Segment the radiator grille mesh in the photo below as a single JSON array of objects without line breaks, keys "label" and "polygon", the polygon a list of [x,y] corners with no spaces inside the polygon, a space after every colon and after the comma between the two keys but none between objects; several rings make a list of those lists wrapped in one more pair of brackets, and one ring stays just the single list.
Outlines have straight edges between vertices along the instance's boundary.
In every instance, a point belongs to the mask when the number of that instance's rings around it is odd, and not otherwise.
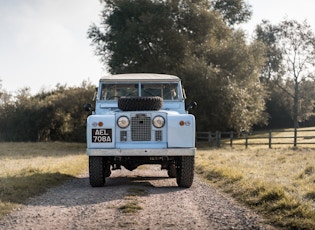
[{"label": "radiator grille mesh", "polygon": [[144,114],[137,114],[137,115],[131,118],[131,140],[134,141],[151,141],[151,118],[147,116]]}]

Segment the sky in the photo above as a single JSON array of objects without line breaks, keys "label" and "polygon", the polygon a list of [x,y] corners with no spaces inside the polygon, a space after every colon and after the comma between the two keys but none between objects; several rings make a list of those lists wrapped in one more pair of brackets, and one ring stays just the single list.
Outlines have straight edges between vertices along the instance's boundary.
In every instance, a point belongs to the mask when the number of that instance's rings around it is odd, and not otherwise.
[{"label": "sky", "polygon": [[[96,85],[101,76],[108,74],[100,60],[95,54],[91,42],[87,37],[87,30],[92,23],[99,23],[102,6],[98,0],[0,0],[0,77],[2,88],[8,92],[14,94],[24,87],[30,87],[32,95],[44,90],[54,89],[57,84],[72,86],[79,86],[82,82],[87,80]],[[252,36],[255,26],[265,19],[269,20],[272,24],[276,24],[285,19],[295,19],[301,22],[306,19],[315,33],[315,1],[311,0],[246,0],[252,7],[253,15],[249,22],[241,26],[246,32],[249,38]]]},{"label": "sky", "polygon": [[292,19],[296,20],[301,23],[306,20],[311,27],[312,31],[315,33],[315,0],[245,0],[248,4],[252,6],[253,13],[252,18],[249,22],[240,26],[245,29],[249,38],[253,35],[254,30],[257,24],[260,24],[264,19],[268,20],[273,24],[277,24],[286,19],[290,20]]},{"label": "sky", "polygon": [[7,91],[13,93],[22,88],[26,87],[30,87],[33,94],[45,89],[46,90],[53,89],[58,83],[69,86],[79,86],[83,81],[88,80],[97,85],[98,78],[105,73],[98,56],[95,56],[93,48],[90,41],[87,37],[87,30],[92,23],[98,23],[100,18],[101,6],[99,0],[0,0],[0,76],[2,88]]}]

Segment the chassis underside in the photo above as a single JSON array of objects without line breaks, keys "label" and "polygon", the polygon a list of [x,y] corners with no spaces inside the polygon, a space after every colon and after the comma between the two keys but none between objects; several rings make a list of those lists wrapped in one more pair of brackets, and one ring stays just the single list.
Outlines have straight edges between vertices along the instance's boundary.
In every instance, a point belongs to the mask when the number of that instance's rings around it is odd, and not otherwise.
[{"label": "chassis underside", "polygon": [[122,166],[131,171],[137,168],[138,166],[146,164],[156,164],[161,165],[161,169],[166,169],[168,172],[168,176],[172,178],[176,178],[179,187],[190,187],[193,181],[194,167],[194,156],[133,156],[124,157],[102,156],[89,156],[89,166],[90,182],[91,186],[96,187],[104,186],[105,182],[105,178],[110,176],[112,170],[121,169],[121,165]]}]

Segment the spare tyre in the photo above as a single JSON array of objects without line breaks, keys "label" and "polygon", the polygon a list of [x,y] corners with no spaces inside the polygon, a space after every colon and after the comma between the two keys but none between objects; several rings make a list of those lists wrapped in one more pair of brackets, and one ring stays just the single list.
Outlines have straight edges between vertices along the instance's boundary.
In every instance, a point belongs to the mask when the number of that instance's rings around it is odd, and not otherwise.
[{"label": "spare tyre", "polygon": [[136,111],[155,110],[159,110],[162,108],[163,100],[161,97],[155,96],[153,97],[121,97],[118,101],[118,107],[120,110],[127,111]]}]

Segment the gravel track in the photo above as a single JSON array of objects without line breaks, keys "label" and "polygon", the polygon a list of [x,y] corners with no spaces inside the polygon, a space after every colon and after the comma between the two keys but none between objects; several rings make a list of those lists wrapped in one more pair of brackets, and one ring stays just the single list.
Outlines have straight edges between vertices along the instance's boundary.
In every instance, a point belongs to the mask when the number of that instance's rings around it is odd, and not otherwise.
[{"label": "gravel track", "polygon": [[[188,189],[178,188],[175,179],[168,178],[165,170],[161,171],[159,166],[145,166],[130,172],[124,169],[113,171],[111,177],[107,178],[105,187],[95,188],[89,187],[88,175],[83,175],[49,191],[41,196],[31,198],[26,205],[0,220],[0,229],[116,229],[242,229],[276,229],[265,224],[261,218],[252,211],[239,205],[234,201],[203,182],[196,176],[192,187]],[[137,207],[142,208],[134,213],[123,212],[121,208],[131,202],[135,202]],[[137,196],[131,196],[133,190]]]}]

